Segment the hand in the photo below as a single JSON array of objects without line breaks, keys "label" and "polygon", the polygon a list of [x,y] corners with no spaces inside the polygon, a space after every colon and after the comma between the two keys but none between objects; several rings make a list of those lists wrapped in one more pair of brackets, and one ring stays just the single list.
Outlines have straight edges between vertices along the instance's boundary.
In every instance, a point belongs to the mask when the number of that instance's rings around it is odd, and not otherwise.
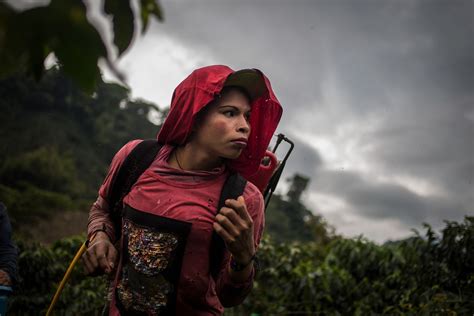
[{"label": "hand", "polygon": [[0,285],[11,286],[11,279],[7,272],[3,270],[0,269]]},{"label": "hand", "polygon": [[252,257],[255,253],[253,221],[247,210],[244,198],[241,195],[237,200],[231,199],[225,201],[225,205],[216,216],[216,222],[214,222],[213,227],[216,232],[224,241],[227,248],[236,262],[244,264],[250,262]]},{"label": "hand", "polygon": [[82,258],[84,265],[85,273],[88,275],[99,275],[103,273],[109,274],[113,271],[116,264],[118,252],[114,246],[111,242],[107,234],[99,230],[87,250],[83,255]]}]

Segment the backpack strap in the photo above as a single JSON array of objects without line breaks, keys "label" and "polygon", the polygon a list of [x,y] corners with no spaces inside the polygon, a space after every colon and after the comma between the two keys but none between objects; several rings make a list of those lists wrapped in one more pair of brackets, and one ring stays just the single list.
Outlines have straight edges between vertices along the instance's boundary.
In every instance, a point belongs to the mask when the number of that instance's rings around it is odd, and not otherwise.
[{"label": "backpack strap", "polygon": [[[243,194],[247,181],[244,177],[239,174],[234,172],[229,175],[224,184],[221,193],[219,200],[218,207],[218,211],[225,206],[225,201],[228,199],[236,199]],[[225,244],[222,238],[214,231],[213,232],[211,241],[210,256],[210,269],[212,276],[216,279],[220,270],[222,264],[222,260],[224,259]]]},{"label": "backpack strap", "polygon": [[122,204],[123,198],[127,195],[142,173],[151,165],[160,149],[162,148],[162,144],[159,144],[157,140],[153,139],[148,139],[142,141],[137,145],[135,147],[126,158],[112,181],[108,196],[108,200],[110,213],[115,228],[116,240],[120,239],[122,219]]}]

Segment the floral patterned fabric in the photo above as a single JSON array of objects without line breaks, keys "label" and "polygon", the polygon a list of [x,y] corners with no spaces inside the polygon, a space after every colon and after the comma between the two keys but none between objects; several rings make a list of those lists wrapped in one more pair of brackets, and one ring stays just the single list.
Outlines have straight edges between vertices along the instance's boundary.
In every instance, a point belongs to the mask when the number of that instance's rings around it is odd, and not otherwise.
[{"label": "floral patterned fabric", "polygon": [[[169,226],[169,219],[138,211],[128,207],[125,214],[132,214],[133,221],[125,216],[123,223],[123,246],[124,254],[121,275],[116,287],[116,295],[118,303],[124,314],[168,315],[173,314],[176,295],[177,284],[184,246],[190,224],[185,222],[173,221],[173,225]],[[173,231],[173,226],[179,228]]]}]

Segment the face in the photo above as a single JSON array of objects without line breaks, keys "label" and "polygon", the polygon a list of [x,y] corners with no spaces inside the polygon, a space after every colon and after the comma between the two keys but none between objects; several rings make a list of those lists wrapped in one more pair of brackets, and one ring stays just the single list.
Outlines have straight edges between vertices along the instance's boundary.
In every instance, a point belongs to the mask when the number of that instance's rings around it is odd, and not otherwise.
[{"label": "face", "polygon": [[225,92],[218,101],[208,107],[197,125],[193,141],[198,147],[212,157],[216,157],[230,159],[235,159],[239,157],[243,149],[247,146],[247,142],[250,132],[250,126],[249,122],[250,116],[251,106],[246,96],[240,90],[232,89]]}]

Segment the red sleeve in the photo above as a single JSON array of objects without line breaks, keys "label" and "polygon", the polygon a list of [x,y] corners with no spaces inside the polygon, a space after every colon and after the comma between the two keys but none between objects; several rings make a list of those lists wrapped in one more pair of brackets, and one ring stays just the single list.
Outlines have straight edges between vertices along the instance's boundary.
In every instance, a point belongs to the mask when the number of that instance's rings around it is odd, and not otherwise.
[{"label": "red sleeve", "polygon": [[115,155],[111,163],[107,174],[99,190],[99,195],[97,200],[93,204],[89,212],[88,227],[88,239],[97,231],[104,231],[109,237],[112,242],[114,242],[115,234],[114,226],[110,216],[108,203],[107,202],[107,198],[111,182],[123,163],[125,159],[133,149],[141,140],[133,140],[124,145]]},{"label": "red sleeve", "polygon": [[[241,304],[246,297],[250,292],[252,288],[255,275],[255,267],[248,279],[244,282],[240,283],[236,283],[232,281],[229,274],[228,267],[230,260],[230,254],[226,250],[225,255],[219,276],[216,282],[216,291],[220,301],[224,307],[229,307]],[[249,183],[246,188],[244,195],[248,211],[252,218],[254,225],[254,235],[255,249],[257,250],[263,233],[265,221],[264,214],[264,203],[262,194],[260,192],[253,184]]]}]

